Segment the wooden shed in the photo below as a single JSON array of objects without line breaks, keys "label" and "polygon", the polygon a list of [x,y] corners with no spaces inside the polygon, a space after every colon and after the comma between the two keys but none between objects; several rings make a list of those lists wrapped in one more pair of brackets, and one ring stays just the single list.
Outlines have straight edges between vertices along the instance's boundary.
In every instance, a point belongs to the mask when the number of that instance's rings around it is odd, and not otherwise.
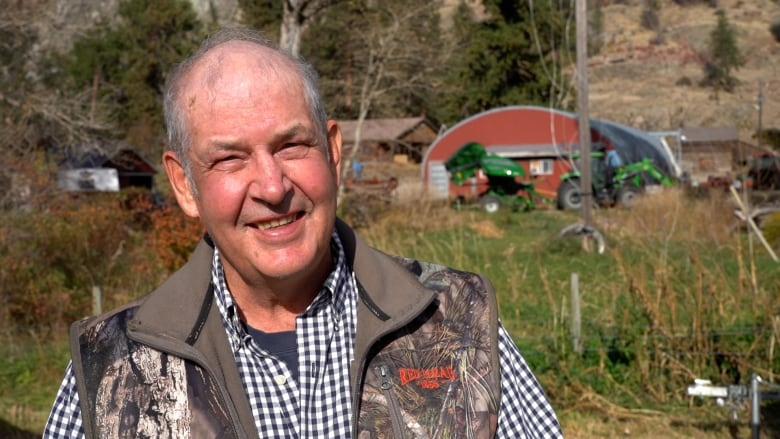
[{"label": "wooden shed", "polygon": [[729,176],[739,167],[739,163],[745,160],[741,153],[738,131],[736,127],[689,127],[680,129],[679,135],[680,145],[680,164],[682,169],[689,177],[692,182],[702,182],[711,177],[720,177]]},{"label": "wooden shed", "polygon": [[154,190],[154,177],[158,170],[139,153],[127,144],[107,144],[98,149],[93,149],[86,153],[66,158],[60,165],[60,169],[58,173],[58,185],[64,189],[75,191],[115,191],[130,187],[139,187]]},{"label": "wooden shed", "polygon": [[[390,161],[400,157],[409,162],[419,163],[433,140],[437,137],[438,131],[430,121],[424,116],[407,118],[391,118],[369,119],[364,120],[360,126],[360,150],[357,154],[357,159],[363,161]],[[358,120],[342,120],[337,122],[341,128],[343,138],[344,150],[348,151],[354,146],[358,127]]]}]

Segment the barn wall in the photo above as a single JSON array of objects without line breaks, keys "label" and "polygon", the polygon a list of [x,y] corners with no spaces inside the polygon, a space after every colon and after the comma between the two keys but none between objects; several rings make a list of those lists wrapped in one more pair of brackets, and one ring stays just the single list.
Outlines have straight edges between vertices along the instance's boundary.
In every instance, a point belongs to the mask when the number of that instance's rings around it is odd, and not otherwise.
[{"label": "barn wall", "polygon": [[692,181],[702,182],[707,180],[709,176],[718,177],[731,175],[736,169],[737,163],[737,147],[736,142],[697,142],[683,143],[681,158],[681,167],[683,172],[687,172]]},{"label": "barn wall", "polygon": [[[484,189],[483,182],[476,182],[470,187],[458,187],[450,183],[447,191],[435,186],[442,183],[441,168],[444,162],[463,145],[468,142],[475,141],[482,143],[489,149],[491,145],[528,145],[559,145],[563,148],[567,145],[578,143],[578,128],[576,118],[567,113],[540,107],[524,106],[511,106],[496,109],[481,113],[463,121],[443,133],[429,148],[422,162],[423,181],[433,195],[440,197],[477,194]],[[569,168],[566,162],[555,156],[554,171],[553,175],[538,179],[537,189],[549,193],[553,193],[559,183],[559,176]],[[522,166],[528,171],[530,159],[519,159]],[[434,175],[431,180],[431,171]]]}]

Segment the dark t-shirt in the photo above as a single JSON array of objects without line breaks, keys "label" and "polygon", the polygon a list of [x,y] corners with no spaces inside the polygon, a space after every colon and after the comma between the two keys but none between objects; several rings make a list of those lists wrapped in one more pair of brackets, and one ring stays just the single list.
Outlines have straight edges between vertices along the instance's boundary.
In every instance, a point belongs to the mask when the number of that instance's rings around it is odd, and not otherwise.
[{"label": "dark t-shirt", "polygon": [[273,355],[285,362],[292,375],[293,379],[298,380],[298,362],[296,336],[295,331],[286,331],[271,333],[267,333],[257,329],[248,326],[248,331],[254,341],[260,348]]}]

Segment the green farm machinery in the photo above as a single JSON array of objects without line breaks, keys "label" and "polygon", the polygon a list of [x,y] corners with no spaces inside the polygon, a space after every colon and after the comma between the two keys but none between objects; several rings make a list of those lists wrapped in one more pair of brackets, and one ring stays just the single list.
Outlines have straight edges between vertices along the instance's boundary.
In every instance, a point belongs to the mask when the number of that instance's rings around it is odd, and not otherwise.
[{"label": "green farm machinery", "polygon": [[[591,164],[592,192],[596,203],[601,206],[608,207],[618,205],[629,208],[633,205],[637,197],[643,193],[648,181],[665,186],[673,185],[673,180],[658,169],[646,156],[639,161],[615,168],[611,176],[604,162],[604,155],[603,151],[591,152]],[[557,193],[557,208],[564,210],[579,210],[582,205],[581,174],[576,165],[573,170],[561,176],[561,181]],[[574,155],[575,162],[580,156]]]},{"label": "green farm machinery", "polygon": [[476,176],[481,170],[487,179],[487,187],[476,196],[480,205],[487,213],[496,213],[504,204],[514,210],[531,210],[535,208],[535,199],[545,199],[535,191],[533,182],[526,179],[526,172],[521,165],[511,159],[487,152],[482,144],[475,142],[469,142],[464,145],[446,161],[445,166],[453,183],[460,186]]}]

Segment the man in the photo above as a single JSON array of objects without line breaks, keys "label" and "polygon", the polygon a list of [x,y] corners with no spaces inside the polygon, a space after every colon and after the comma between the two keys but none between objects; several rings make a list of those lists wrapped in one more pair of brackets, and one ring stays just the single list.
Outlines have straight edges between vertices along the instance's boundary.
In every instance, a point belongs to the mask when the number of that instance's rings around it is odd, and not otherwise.
[{"label": "man", "polygon": [[604,149],[605,156],[604,154],[606,181],[607,188],[612,188],[614,184],[614,179],[618,169],[623,166],[622,159],[614,147],[611,143],[607,143]]},{"label": "man", "polygon": [[119,310],[72,325],[72,359],[48,422],[44,437],[253,437],[274,438],[555,437],[561,430],[546,397],[506,332],[498,323],[492,286],[480,276],[422,262],[388,256],[366,246],[335,214],[341,162],[341,133],[335,122],[327,121],[312,68],[250,31],[228,30],[216,34],[171,74],[166,87],[165,110],[170,146],[162,160],[177,200],[186,214],[200,218],[208,232],[188,263],[151,294]]}]

